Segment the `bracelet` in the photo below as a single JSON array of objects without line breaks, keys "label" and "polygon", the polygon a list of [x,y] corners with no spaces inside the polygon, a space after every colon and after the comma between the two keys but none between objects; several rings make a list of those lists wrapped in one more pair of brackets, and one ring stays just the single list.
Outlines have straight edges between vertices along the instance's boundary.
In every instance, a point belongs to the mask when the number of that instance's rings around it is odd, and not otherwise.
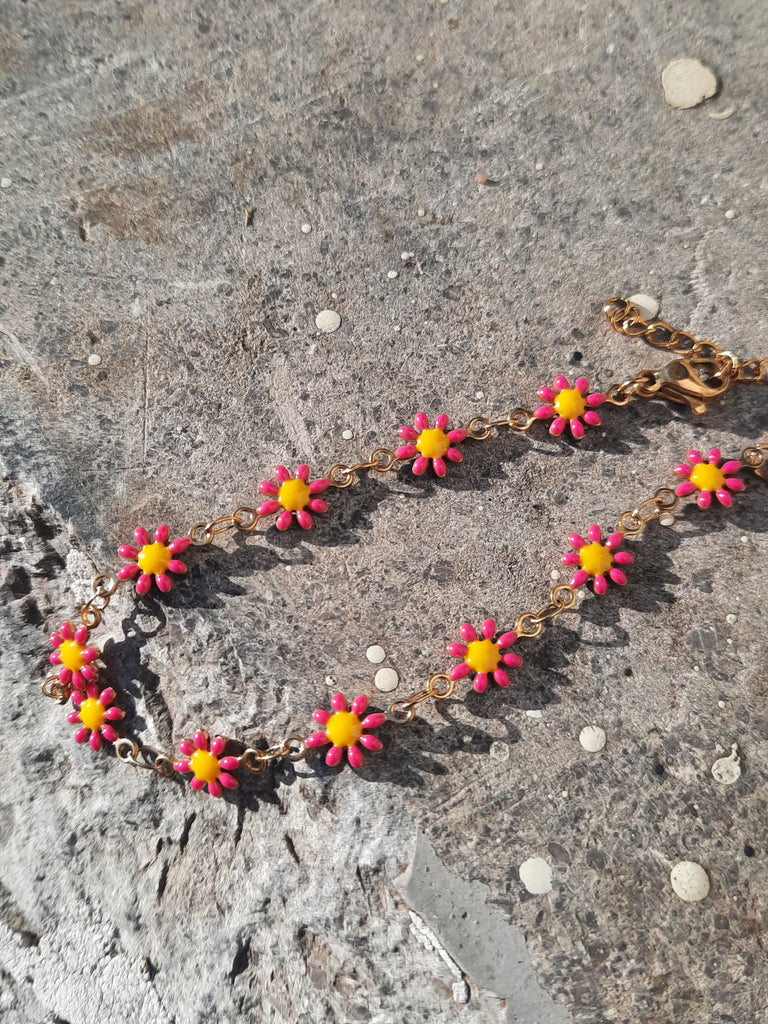
[{"label": "bracelet", "polygon": [[250,535],[262,521],[273,520],[277,530],[312,528],[314,515],[330,512],[322,494],[351,488],[363,471],[386,473],[407,465],[417,477],[431,469],[444,478],[451,463],[462,463],[464,442],[486,442],[505,428],[523,434],[542,421],[554,438],[568,432],[576,443],[585,437],[585,428],[601,425],[600,407],[623,407],[637,399],[664,398],[700,414],[735,382],[768,383],[768,358],[741,361],[712,342],[700,340],[659,320],[647,320],[632,300],[616,297],[605,303],[604,312],[614,330],[678,356],[661,368],[647,370],[601,391],[591,392],[583,376],[572,385],[563,375],[537,392],[542,404],[532,410],[517,407],[501,420],[477,415],[465,428],[451,428],[448,415],[438,414],[432,426],[424,412],[417,413],[412,426],[399,427],[402,444],[397,449],[377,448],[365,462],[333,465],[325,476],[312,480],[308,465],[299,465],[293,477],[283,465],[275,468],[274,479],[258,485],[265,500],[257,507],[240,507],[229,515],[194,524],[185,535],[172,540],[168,525],[157,526],[152,535],[138,526],[132,543],[118,548],[124,567],[97,575],[89,597],[78,611],[79,624],[66,620],[50,637],[55,673],[45,679],[41,692],[63,705],[73,703],[67,720],[77,727],[74,738],[97,751],[110,746],[120,762],[173,779],[191,775],[191,787],[219,798],[225,789],[237,789],[243,772],[259,774],[282,761],[299,762],[321,747],[327,765],[336,766],[345,758],[356,770],[364,764],[364,753],[381,751],[380,728],[411,723],[423,704],[450,699],[461,680],[471,681],[475,691],[484,693],[491,680],[500,687],[510,686],[509,670],[522,664],[516,642],[540,636],[546,623],[575,608],[587,582],[597,597],[606,594],[609,584],[626,585],[625,569],[634,559],[623,543],[638,538],[653,521],[671,525],[671,513],[690,495],[703,510],[715,500],[726,508],[746,484],[738,474],[745,469],[768,481],[768,442],[758,442],[726,460],[716,447],[704,454],[692,449],[673,471],[682,481],[674,489],[663,487],[618,517],[618,526],[605,537],[597,524],[590,525],[585,534],[571,533],[562,563],[575,571],[570,583],[555,585],[542,607],[519,614],[509,628],[501,628],[489,617],[478,628],[464,622],[446,652],[456,663],[450,670],[432,674],[422,689],[392,703],[386,712],[370,711],[365,694],[349,701],[338,692],[313,717],[320,731],[293,733],[270,745],[210,734],[203,728],[179,742],[180,759],[118,733],[116,726],[125,716],[112,686],[101,686],[100,650],[90,641],[119,586],[134,580],[137,595],[145,595],[154,583],[163,594],[172,589],[172,577],[187,572],[181,557],[187,550],[209,547],[218,535],[234,530]]}]

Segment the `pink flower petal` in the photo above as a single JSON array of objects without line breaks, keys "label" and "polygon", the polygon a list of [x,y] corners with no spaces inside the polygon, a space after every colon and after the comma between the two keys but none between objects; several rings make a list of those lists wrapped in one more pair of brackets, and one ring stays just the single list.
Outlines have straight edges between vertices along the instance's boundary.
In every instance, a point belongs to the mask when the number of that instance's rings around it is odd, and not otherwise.
[{"label": "pink flower petal", "polygon": [[450,672],[450,677],[453,681],[457,681],[465,677],[471,673],[472,669],[464,662],[453,668]]},{"label": "pink flower petal", "polygon": [[328,511],[328,505],[322,498],[312,498],[308,504],[309,509],[316,513],[324,513]]},{"label": "pink flower petal", "polygon": [[51,664],[56,666],[62,664],[62,659],[61,654],[57,651],[53,651],[49,656],[49,661]]},{"label": "pink flower petal", "polygon": [[208,750],[208,738],[203,730],[197,730],[194,735],[193,740],[195,747],[200,750]]},{"label": "pink flower petal", "polygon": [[[569,421],[570,431],[575,440],[581,440],[584,436],[584,427],[580,420],[574,418]],[[587,414],[585,414],[585,420]]]},{"label": "pink flower petal", "polygon": [[57,648],[64,642],[64,638],[61,637],[59,633],[52,633],[49,637],[49,643],[53,646]]},{"label": "pink flower petal", "polygon": [[613,567],[609,571],[609,576],[613,582],[619,585],[626,585],[627,581],[627,578],[623,571],[617,568]]},{"label": "pink flower petal", "polygon": [[344,748],[340,746],[331,746],[330,750],[327,753],[325,759],[327,765],[331,767],[337,766],[340,762],[343,756]]},{"label": "pink flower petal", "polygon": [[444,459],[440,457],[435,457],[432,461],[433,468],[436,475],[441,478],[446,475],[447,468]]},{"label": "pink flower petal", "polygon": [[487,674],[478,674],[475,678],[473,685],[474,690],[479,693],[483,693],[487,688],[488,682],[488,678]]},{"label": "pink flower petal", "polygon": [[681,477],[689,477],[692,471],[692,466],[685,464],[679,464],[674,467],[674,473]]},{"label": "pink flower petal", "polygon": [[222,789],[219,779],[208,781],[208,792],[212,797],[216,798],[220,798],[222,795]]},{"label": "pink flower petal", "polygon": [[105,710],[105,719],[109,721],[119,721],[124,717],[124,713],[119,708],[115,707],[111,707]]},{"label": "pink flower petal", "polygon": [[497,646],[502,650],[512,645],[517,640],[517,634],[513,631],[507,631],[500,636],[497,642]]},{"label": "pink flower petal", "polygon": [[435,428],[445,432],[449,422],[449,417],[445,414],[439,414],[435,421]]},{"label": "pink flower petal", "polygon": [[278,495],[279,491],[279,485],[272,481],[263,481],[258,484],[258,489],[261,494],[274,497]]},{"label": "pink flower petal", "polygon": [[67,714],[67,721],[71,724],[76,724],[79,720],[79,711],[75,710]]},{"label": "pink flower petal", "polygon": [[549,433],[554,437],[560,436],[563,432],[567,423],[566,419],[561,416],[557,416],[553,421],[549,429]]},{"label": "pink flower petal", "polygon": [[289,510],[285,510],[276,518],[275,524],[278,530],[283,531],[287,530],[290,526],[292,522],[292,514]]},{"label": "pink flower petal", "polygon": [[426,415],[422,412],[418,412],[414,419],[414,425],[419,432],[423,431],[429,428],[429,421]]},{"label": "pink flower petal", "polygon": [[450,656],[456,658],[463,658],[466,656],[468,648],[464,644],[456,643],[455,642],[448,645],[447,650]]},{"label": "pink flower petal", "polygon": [[413,442],[418,439],[418,432],[413,427],[407,426],[400,427],[398,432],[400,437],[405,440]]},{"label": "pink flower petal", "polygon": [[96,752],[100,751],[102,746],[102,739],[100,734],[96,731],[91,731],[90,736],[88,741],[91,748]]},{"label": "pink flower petal", "polygon": [[137,544],[142,547],[150,543],[150,538],[148,533],[143,527],[137,527],[134,531],[134,537]]},{"label": "pink flower petal", "polygon": [[575,566],[580,564],[580,558],[578,553],[574,551],[575,552],[567,552],[561,559],[561,564],[568,566]]},{"label": "pink flower petal", "polygon": [[187,550],[192,540],[188,537],[184,537],[173,540],[168,546],[170,553],[175,556],[182,553]]},{"label": "pink flower petal", "polygon": [[412,458],[417,454],[418,450],[416,446],[412,444],[399,447],[396,451],[396,457],[403,460]]},{"label": "pink flower petal", "polygon": [[725,474],[730,474],[736,472],[742,468],[741,463],[735,460],[730,460],[725,462],[721,468]]},{"label": "pink flower petal", "polygon": [[192,756],[195,752],[196,748],[193,743],[186,739],[182,739],[179,744],[179,748],[182,754],[184,754],[188,756]]},{"label": "pink flower petal", "polygon": [[472,625],[468,623],[462,623],[459,630],[460,635],[465,641],[472,642],[477,640],[478,636],[476,631]]},{"label": "pink flower petal", "polygon": [[576,533],[571,533],[568,538],[568,541],[571,546],[576,549],[580,549],[587,546],[587,541],[580,535]]},{"label": "pink flower petal", "polygon": [[71,696],[72,703],[78,708],[85,698],[85,693],[74,691]]},{"label": "pink flower petal", "polygon": [[88,738],[90,731],[83,726],[76,732],[74,738],[77,743],[84,743]]},{"label": "pink flower petal", "polygon": [[429,463],[429,459],[423,456],[421,456],[414,461],[412,465],[412,471],[415,476],[423,475],[427,468]]},{"label": "pink flower petal", "polygon": [[502,656],[502,662],[509,667],[518,667],[523,664],[523,659],[517,654],[513,652],[510,652]]},{"label": "pink flower petal", "polygon": [[309,466],[305,464],[302,464],[297,467],[296,474],[296,478],[304,482],[308,482],[310,473]]},{"label": "pink flower petal", "polygon": [[118,554],[121,558],[128,559],[136,559],[139,553],[138,549],[132,545],[121,545],[118,549]]},{"label": "pink flower petal", "polygon": [[563,375],[558,375],[554,380],[553,384],[555,389],[559,392],[570,388],[568,380]]},{"label": "pink flower petal", "polygon": [[735,492],[740,492],[745,490],[745,483],[740,478],[730,477],[725,480],[726,487]]},{"label": "pink flower petal", "polygon": [[463,442],[467,436],[467,431],[463,429],[453,429],[447,433],[448,440],[453,444],[457,444]]},{"label": "pink flower petal", "polygon": [[488,640],[494,637],[496,630],[496,625],[494,620],[489,618],[482,623],[481,632],[484,639]]},{"label": "pink flower petal", "polygon": [[92,683],[87,686],[86,690],[86,694],[89,699],[97,699],[99,695],[99,689],[97,685]]},{"label": "pink flower petal", "polygon": [[261,504],[257,510],[258,515],[263,516],[271,515],[280,510],[281,506],[280,501],[272,499]]},{"label": "pink flower petal", "polygon": [[313,718],[318,724],[326,726],[331,717],[331,713],[324,709],[317,709],[313,714]]},{"label": "pink flower petal", "polygon": [[304,741],[306,746],[312,748],[329,744],[330,740],[325,732],[319,732],[311,735]]},{"label": "pink flower petal", "polygon": [[731,507],[733,502],[731,494],[726,489],[719,489],[715,492],[718,500],[723,507]]},{"label": "pink flower petal", "polygon": [[601,425],[601,416],[596,412],[592,410],[588,410],[583,413],[583,418],[586,423],[591,426],[596,427]]},{"label": "pink flower petal", "polygon": [[711,492],[707,491],[703,491],[698,495],[697,502],[700,508],[705,509],[709,507],[711,503]]},{"label": "pink flower petal", "polygon": [[69,640],[73,639],[73,628],[71,623],[65,621],[60,628],[59,632],[61,636],[64,640]]},{"label": "pink flower petal", "polygon": [[219,766],[227,771],[237,770],[240,766],[238,758],[230,755],[219,758]]},{"label": "pink flower petal", "polygon": [[87,642],[88,634],[88,628],[85,626],[81,626],[76,629],[74,636],[74,641],[79,644],[84,644]]},{"label": "pink flower petal", "polygon": [[133,578],[141,572],[139,564],[133,563],[128,565],[124,566],[119,569],[117,574],[119,579],[125,581]]},{"label": "pink flower petal", "polygon": [[136,592],[140,595],[146,594],[150,589],[152,581],[152,577],[145,573],[141,573],[136,583]]},{"label": "pink flower petal", "polygon": [[218,781],[221,786],[227,789],[232,790],[237,789],[239,786],[238,780],[233,776],[227,772],[221,772]]},{"label": "pink flower petal", "polygon": [[[95,668],[91,665],[85,664],[77,675],[81,676],[85,680],[90,681],[94,681],[98,678],[98,674]],[[75,680],[75,685],[80,686],[80,682]],[[73,676],[73,682],[74,680],[74,674]]]},{"label": "pink flower petal", "polygon": [[695,492],[697,488],[691,481],[686,481],[675,488],[675,494],[682,497],[689,495]]},{"label": "pink flower petal", "polygon": [[279,465],[274,470],[274,475],[279,484],[282,484],[291,479],[290,474],[286,467]]},{"label": "pink flower petal", "polygon": [[107,706],[115,700],[116,695],[115,690],[111,687],[106,687],[99,695],[98,700],[103,706]]},{"label": "pink flower petal", "polygon": [[173,582],[170,576],[165,573],[155,575],[155,581],[161,592],[168,593],[172,588]]},{"label": "pink flower petal", "polygon": [[177,772],[182,773],[187,773],[191,771],[191,765],[189,761],[183,760],[178,761],[174,762],[174,768]]},{"label": "pink flower petal", "polygon": [[175,574],[185,574],[187,571],[187,567],[184,562],[178,559],[173,559],[169,562],[168,571]]},{"label": "pink flower petal", "polygon": [[347,702],[344,696],[340,693],[336,693],[331,698],[331,706],[334,712],[341,713],[347,712],[348,708]]},{"label": "pink flower petal", "polygon": [[588,389],[588,383],[586,378],[580,377],[575,381],[574,385],[574,389],[578,391],[582,396]]},{"label": "pink flower petal", "polygon": [[700,452],[692,449],[687,454],[687,458],[688,462],[692,465],[700,464],[703,462],[703,458]]},{"label": "pink flower petal", "polygon": [[583,569],[576,572],[571,582],[571,587],[576,588],[585,584],[589,578],[589,574]]},{"label": "pink flower petal", "polygon": [[449,447],[446,452],[446,457],[451,461],[455,463],[459,463],[463,461],[463,454],[457,449],[453,447]]},{"label": "pink flower petal", "polygon": [[545,402],[552,403],[556,397],[556,393],[551,387],[542,387],[536,392],[539,399]]},{"label": "pink flower petal", "polygon": [[154,531],[154,542],[164,544],[166,543],[170,535],[170,531],[168,526],[164,524],[160,524]]},{"label": "pink flower petal", "polygon": [[619,531],[610,534],[605,544],[608,549],[612,550],[620,545],[624,539],[624,535]]},{"label": "pink flower petal", "polygon": [[347,755],[348,761],[351,767],[358,769],[362,767],[364,762],[364,755],[356,745],[347,747]]},{"label": "pink flower petal", "polygon": [[193,777],[190,781],[190,785],[192,789],[196,791],[200,791],[204,788],[205,784],[203,780],[196,777]]},{"label": "pink flower petal", "polygon": [[296,519],[299,525],[302,529],[307,530],[311,528],[313,524],[313,520],[311,514],[304,509],[295,511]]},{"label": "pink flower petal", "polygon": [[211,754],[217,758],[222,754],[226,747],[226,739],[223,737],[216,737],[211,741],[209,749]]},{"label": "pink flower petal", "polygon": [[369,701],[367,696],[361,695],[354,699],[350,707],[351,714],[359,715],[364,714],[367,709]]},{"label": "pink flower petal", "polygon": [[494,680],[501,687],[506,687],[510,685],[510,680],[508,674],[503,669],[496,669],[493,674]]},{"label": "pink flower petal", "polygon": [[596,408],[603,404],[606,400],[606,395],[602,393],[594,393],[587,396],[586,403],[590,408]]},{"label": "pink flower petal", "polygon": [[314,495],[325,491],[330,485],[330,480],[327,478],[320,478],[309,483],[310,494]]},{"label": "pink flower petal", "polygon": [[713,448],[708,451],[707,457],[707,462],[711,464],[717,465],[721,459],[721,450],[717,448]]},{"label": "pink flower petal", "polygon": [[603,575],[600,574],[594,577],[594,590],[597,595],[605,595],[607,588],[607,583]]},{"label": "pink flower petal", "polygon": [[362,727],[366,729],[373,729],[378,728],[384,725],[387,719],[386,714],[380,713],[372,713],[364,718],[361,723]]},{"label": "pink flower petal", "polygon": [[634,556],[630,553],[626,551],[619,551],[613,556],[616,563],[620,565],[628,565],[634,563]]},{"label": "pink flower petal", "polygon": [[365,734],[360,737],[359,743],[369,751],[380,751],[383,747],[383,742],[376,736]]},{"label": "pink flower petal", "polygon": [[587,535],[589,541],[593,543],[600,542],[602,538],[602,533],[600,527],[596,525],[592,525],[588,528]]},{"label": "pink flower petal", "polygon": [[556,412],[553,406],[547,405],[538,407],[535,409],[533,414],[535,419],[548,419],[554,417]]},{"label": "pink flower petal", "polygon": [[107,742],[114,743],[119,737],[118,733],[115,730],[110,724],[104,723],[100,728],[101,735]]}]

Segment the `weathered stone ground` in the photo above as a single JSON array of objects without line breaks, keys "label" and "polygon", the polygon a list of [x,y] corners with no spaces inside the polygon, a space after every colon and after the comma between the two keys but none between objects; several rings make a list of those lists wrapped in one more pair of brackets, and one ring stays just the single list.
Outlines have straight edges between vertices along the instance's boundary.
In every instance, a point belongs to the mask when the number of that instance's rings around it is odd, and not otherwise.
[{"label": "weathered stone ground", "polygon": [[[561,370],[604,386],[665,357],[609,331],[598,310],[608,294],[644,290],[661,298],[665,317],[747,355],[766,355],[766,21],[763,0],[567,4],[401,0],[295,4],[5,0],[0,9],[3,550],[2,736],[0,1016],[4,1024],[323,1022],[753,1023],[766,1019],[766,761],[766,486],[753,479],[730,511],[689,509],[637,542],[628,590],[593,599],[527,644],[512,687],[432,706],[410,729],[386,728],[387,748],[359,773],[327,770],[319,758],[247,783],[235,798],[218,802],[75,745],[63,709],[39,696],[50,630],[66,618],[136,524],[168,521],[175,531],[257,500],[257,485],[278,461],[324,470],[390,444],[418,407],[462,421],[534,401],[535,390]],[[137,735],[168,749],[197,725],[249,739],[306,729],[335,686],[386,707],[364,649],[380,642],[402,677],[398,697],[449,665],[443,650],[463,619],[507,624],[544,601],[568,533],[597,520],[606,527],[663,483],[688,447],[719,444],[731,454],[768,433],[765,388],[741,386],[700,418],[657,401],[615,410],[578,446],[538,432],[474,446],[443,483],[401,471],[331,494],[331,512],[310,532],[235,538],[189,557],[190,575],[162,602],[119,593],[97,638]],[[696,109],[672,110],[662,99],[661,72],[670,59],[696,56],[718,72],[721,93]],[[684,905],[669,888],[669,869],[680,858],[703,863],[713,886],[703,903]],[[519,881],[518,865],[533,855],[552,864],[553,892],[533,897]],[[729,788],[711,778],[711,762],[737,742],[744,775]],[[608,733],[602,754],[586,754],[577,735],[591,721]],[[318,336],[313,319],[325,307],[341,313],[340,331]]]}]

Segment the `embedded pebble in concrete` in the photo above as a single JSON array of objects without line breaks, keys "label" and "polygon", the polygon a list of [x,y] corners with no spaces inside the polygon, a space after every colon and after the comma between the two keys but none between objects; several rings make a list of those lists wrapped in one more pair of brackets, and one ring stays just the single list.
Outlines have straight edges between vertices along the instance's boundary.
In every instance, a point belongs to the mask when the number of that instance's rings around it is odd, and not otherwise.
[{"label": "embedded pebble in concrete", "polygon": [[301,226],[301,232],[305,234],[311,233],[312,229],[311,224],[307,223],[303,223]]},{"label": "embedded pebble in concrete", "polygon": [[372,645],[367,648],[366,655],[369,662],[373,664],[380,664],[386,657],[386,653],[383,647],[379,645]]},{"label": "embedded pebble in concrete", "polygon": [[732,209],[728,209],[725,213],[725,218],[730,220],[735,218],[736,214],[734,210]]},{"label": "embedded pebble in concrete", "polygon": [[709,894],[710,884],[708,876],[704,868],[698,863],[691,861],[681,861],[674,865],[670,874],[672,888],[679,898],[686,902],[696,902],[705,898]]},{"label": "embedded pebble in concrete", "polygon": [[579,741],[583,748],[588,751],[593,753],[598,752],[604,748],[606,743],[606,734],[603,729],[597,726],[591,725],[583,728],[580,733],[579,737]]},{"label": "embedded pebble in concrete", "polygon": [[93,353],[88,356],[87,361],[89,365],[94,366],[100,365],[102,361],[102,357],[97,353]]},{"label": "embedded pebble in concrete", "polygon": [[338,329],[341,323],[341,319],[339,315],[336,311],[326,309],[317,314],[315,322],[318,330],[324,333],[333,333]]},{"label": "embedded pebble in concrete", "polygon": [[723,120],[728,118],[732,116],[734,112],[733,108],[729,107],[721,111],[711,111],[708,116],[713,119],[718,120]]},{"label": "embedded pebble in concrete", "polygon": [[637,293],[629,297],[629,301],[638,307],[644,319],[648,321],[653,320],[658,314],[660,303],[653,297],[644,293]]},{"label": "embedded pebble in concrete", "polygon": [[551,868],[547,861],[539,857],[532,857],[523,862],[519,868],[519,878],[529,893],[537,895],[542,895],[548,893],[552,890],[552,873]]},{"label": "embedded pebble in concrete", "polygon": [[11,187],[13,183],[11,179],[7,177],[0,178],[0,188],[6,189]]},{"label": "embedded pebble in concrete", "polygon": [[489,752],[489,756],[494,760],[500,762],[508,760],[510,755],[510,749],[508,744],[501,740],[497,740],[490,745]]},{"label": "embedded pebble in concrete", "polygon": [[394,270],[390,270],[387,274],[388,279],[395,279],[399,276],[398,272]]},{"label": "embedded pebble in concrete", "polygon": [[681,109],[691,108],[699,104],[716,93],[718,86],[717,78],[711,70],[696,59],[685,58],[673,61],[668,64],[662,73],[662,85],[666,101],[670,106]]},{"label": "embedded pebble in concrete", "polygon": [[542,711],[539,709],[532,709],[526,711],[526,716],[532,719],[537,720],[542,719]]},{"label": "embedded pebble in concrete", "polygon": [[345,429],[342,433],[342,438],[345,440],[349,440],[353,439],[354,435],[353,430]]},{"label": "embedded pebble in concrete", "polygon": [[391,668],[383,668],[378,670],[374,678],[374,682],[376,686],[380,691],[387,692],[394,690],[397,686],[399,682],[399,677],[397,672]]},{"label": "embedded pebble in concrete", "polygon": [[[741,767],[737,743],[731,744],[731,754],[715,761],[711,768],[711,772],[716,781],[725,785],[729,785],[735,783],[741,776]],[[724,752],[722,748],[718,747],[719,752]]]}]

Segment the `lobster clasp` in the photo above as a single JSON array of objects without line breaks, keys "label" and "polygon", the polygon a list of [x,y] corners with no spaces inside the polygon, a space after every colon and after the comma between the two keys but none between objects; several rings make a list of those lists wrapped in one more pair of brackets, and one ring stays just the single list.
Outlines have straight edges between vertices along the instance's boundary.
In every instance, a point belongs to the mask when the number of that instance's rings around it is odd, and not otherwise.
[{"label": "lobster clasp", "polygon": [[664,397],[676,403],[688,405],[695,415],[703,414],[707,405],[718,399],[728,388],[731,382],[728,363],[714,358],[683,357],[675,360],[655,372],[656,381],[655,396]]}]

